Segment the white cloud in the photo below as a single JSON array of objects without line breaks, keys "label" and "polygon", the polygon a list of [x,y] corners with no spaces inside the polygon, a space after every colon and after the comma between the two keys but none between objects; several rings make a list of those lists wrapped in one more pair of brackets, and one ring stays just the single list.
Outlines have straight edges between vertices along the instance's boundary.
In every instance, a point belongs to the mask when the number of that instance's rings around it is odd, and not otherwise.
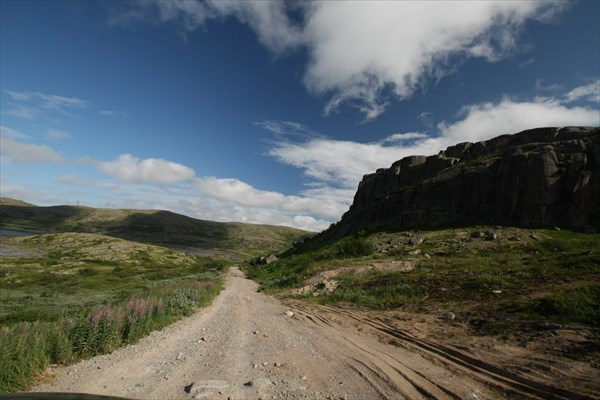
[{"label": "white cloud", "polygon": [[0,138],[0,153],[2,157],[2,162],[12,164],[32,164],[46,162],[59,162],[63,161],[63,157],[50,147],[49,146],[26,143],[19,142],[8,137],[2,136]]},{"label": "white cloud", "polygon": [[434,114],[431,112],[423,112],[419,114],[417,118],[421,121],[426,128],[432,128],[434,125]]},{"label": "white cloud", "polygon": [[363,143],[329,139],[323,136],[305,137],[295,141],[286,139],[284,130],[278,131],[278,140],[274,140],[266,153],[282,163],[301,169],[305,175],[311,179],[315,189],[302,193],[307,197],[317,198],[317,193],[329,192],[331,200],[339,205],[350,204],[358,184],[364,175],[375,172],[379,168],[387,168],[394,162],[404,157],[412,155],[431,155],[459,142],[487,140],[502,134],[512,134],[528,129],[549,126],[600,126],[600,110],[588,107],[572,106],[565,100],[556,100],[577,97],[572,94],[587,96],[592,90],[581,90],[577,88],[555,98],[535,98],[530,100],[520,101],[507,97],[495,102],[489,102],[469,105],[462,108],[454,121],[443,121],[437,125],[437,132],[430,134],[419,132],[411,132],[391,135],[377,142]]},{"label": "white cloud", "polygon": [[89,107],[89,102],[75,97],[68,97],[52,94],[46,94],[39,92],[31,92],[27,91],[21,92],[11,91],[7,90],[6,92],[14,101],[24,102],[34,104],[34,106],[19,104],[16,105],[8,112],[12,115],[33,120],[40,112],[39,107],[51,111],[59,111],[68,115],[67,109],[79,109]]},{"label": "white cloud", "polygon": [[70,139],[71,135],[67,132],[63,130],[53,129],[47,129],[44,134],[44,138],[51,140],[63,140]]},{"label": "white cloud", "polygon": [[596,80],[596,81],[587,85],[582,86],[575,88],[569,92],[565,96],[565,102],[572,102],[582,100],[592,102],[600,103],[600,80]]},{"label": "white cloud", "polygon": [[463,119],[450,123],[443,122],[437,125],[445,145],[451,145],[460,142],[485,140],[503,134],[509,134],[532,128],[552,126],[600,126],[600,110],[582,107],[569,107],[556,100],[540,98],[521,102],[507,98],[495,103],[482,103],[464,107],[459,114]]},{"label": "white cloud", "polygon": [[245,208],[250,208],[270,210],[289,215],[293,214],[304,213],[330,218],[336,218],[346,209],[348,205],[331,196],[327,196],[326,193],[315,190],[304,193],[299,196],[287,196],[278,192],[260,190],[238,179],[220,179],[213,177],[203,177],[196,179],[195,185],[202,193],[214,199],[241,206]]},{"label": "white cloud", "polygon": [[[346,188],[355,188],[364,174],[374,172],[377,168],[386,167],[406,154],[403,146],[388,146],[384,143],[398,142],[392,137],[380,142],[364,143],[327,139],[314,139],[303,142],[295,142],[285,141],[275,142],[269,150],[268,154],[283,163],[302,169],[307,176],[325,184]],[[419,140],[420,144],[430,139]]]},{"label": "white cloud", "polygon": [[15,117],[22,118],[30,120],[34,120],[42,112],[38,109],[33,107],[25,106],[20,104],[16,104],[9,109],[7,113]]},{"label": "white cloud", "polygon": [[517,48],[518,32],[527,19],[535,18],[540,12],[552,9],[559,10],[562,6],[556,3],[523,1],[512,2],[337,2],[319,2],[312,13],[306,29],[310,45],[311,59],[305,78],[306,85],[315,93],[334,93],[326,110],[333,110],[346,103],[356,106],[369,118],[376,118],[386,107],[385,89],[389,88],[397,100],[409,97],[430,78],[439,78],[452,68],[451,58],[477,57],[493,62],[503,58]]},{"label": "white cloud", "polygon": [[137,2],[132,9],[113,17],[113,21],[147,20],[163,22],[175,22],[184,33],[203,27],[207,20],[232,16],[251,27],[256,33],[260,42],[277,55],[298,48],[306,49],[309,57],[303,80],[307,88],[315,94],[331,96],[324,109],[329,114],[344,105],[355,107],[370,120],[380,115],[391,101],[408,98],[418,89],[426,86],[431,77],[438,80],[467,58],[473,57],[495,62],[517,50],[519,33],[529,19],[544,20],[568,6],[565,2],[517,1],[446,2],[414,1],[332,1],[310,2],[258,1],[226,1],[210,0],[205,2],[180,0],[171,2]]},{"label": "white cloud", "polygon": [[52,94],[50,95],[38,92],[29,92],[27,91],[23,92],[7,91],[7,92],[14,100],[23,101],[38,100],[44,108],[55,109],[61,109],[65,107],[76,108],[85,108],[89,106],[89,102],[75,97],[68,97]]},{"label": "white cloud", "polygon": [[521,69],[522,69],[526,68],[530,66],[534,63],[535,59],[536,58],[532,57],[528,59],[520,63],[519,63],[518,67]]},{"label": "white cloud", "polygon": [[144,183],[156,183],[167,184],[179,182],[191,179],[195,177],[194,170],[181,164],[161,159],[150,158],[142,160],[129,154],[123,154],[113,161],[107,161],[93,162],[102,172],[119,180],[127,182]]},{"label": "white cloud", "polygon": [[406,133],[394,134],[383,139],[380,143],[387,143],[402,142],[413,141],[417,139],[424,139],[430,137],[426,134],[421,132],[408,132]]},{"label": "white cloud", "polygon": [[16,139],[26,139],[30,138],[28,135],[21,132],[5,126],[0,126],[0,135],[7,138]]}]

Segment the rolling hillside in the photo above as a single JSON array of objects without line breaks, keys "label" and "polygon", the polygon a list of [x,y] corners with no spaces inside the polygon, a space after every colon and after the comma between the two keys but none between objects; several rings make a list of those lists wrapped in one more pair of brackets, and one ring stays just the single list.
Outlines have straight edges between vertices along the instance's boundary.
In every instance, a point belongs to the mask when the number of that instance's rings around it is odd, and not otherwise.
[{"label": "rolling hillside", "polygon": [[295,242],[312,235],[312,233],[287,227],[238,223],[228,223],[200,220],[171,212],[158,210],[104,209],[79,206],[69,206],[65,205],[45,207],[34,206],[18,200],[3,198],[0,204],[0,224],[3,228],[47,232],[78,232],[102,234],[140,242],[180,247],[189,247],[198,248],[213,253],[225,252],[230,255],[245,257],[279,252],[288,248]]}]

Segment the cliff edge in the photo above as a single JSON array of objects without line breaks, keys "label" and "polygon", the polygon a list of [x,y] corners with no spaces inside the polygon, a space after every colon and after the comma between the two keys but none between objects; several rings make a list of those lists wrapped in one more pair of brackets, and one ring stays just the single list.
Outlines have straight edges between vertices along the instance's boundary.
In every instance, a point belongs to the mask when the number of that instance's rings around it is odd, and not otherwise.
[{"label": "cliff edge", "polygon": [[410,156],[393,163],[391,167],[363,177],[352,205],[341,221],[330,228],[330,234],[339,237],[365,229],[396,229],[453,224],[481,223],[512,226],[554,226],[580,229],[588,227],[600,228],[600,128],[568,127],[564,128],[538,128],[475,143],[460,143],[432,156]]}]

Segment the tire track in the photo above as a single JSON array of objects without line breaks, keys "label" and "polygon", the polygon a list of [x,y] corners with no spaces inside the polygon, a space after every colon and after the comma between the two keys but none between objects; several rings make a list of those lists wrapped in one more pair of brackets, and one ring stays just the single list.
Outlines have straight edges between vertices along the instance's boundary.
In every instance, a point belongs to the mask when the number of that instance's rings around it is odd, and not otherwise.
[{"label": "tire track", "polygon": [[[367,325],[379,332],[400,342],[401,346],[414,349],[425,354],[431,358],[472,377],[478,381],[519,398],[558,400],[592,400],[593,398],[564,389],[552,386],[526,378],[479,359],[453,348],[430,341],[417,338],[404,331],[392,327],[380,320],[363,317],[349,311],[328,306],[322,306],[318,308],[334,314],[343,315],[363,324]],[[299,306],[303,312],[311,314],[311,312]]]},{"label": "tire track", "polygon": [[351,367],[377,390],[383,397],[396,399],[399,395],[408,399],[442,399],[455,400],[465,398],[458,393],[437,383],[411,367],[400,359],[395,358],[386,352],[389,348],[377,346],[369,341],[357,340],[340,330],[336,324],[324,316],[311,313],[303,309],[295,308],[298,315],[314,324],[331,338],[338,344],[344,346],[351,354]]}]

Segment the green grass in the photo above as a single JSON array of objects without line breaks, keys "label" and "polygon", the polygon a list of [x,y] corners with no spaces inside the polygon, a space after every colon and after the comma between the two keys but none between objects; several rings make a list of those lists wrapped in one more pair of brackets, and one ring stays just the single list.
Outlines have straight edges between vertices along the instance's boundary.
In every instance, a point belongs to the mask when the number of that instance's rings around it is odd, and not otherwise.
[{"label": "green grass", "polygon": [[4,199],[0,204],[0,220],[3,228],[27,230],[42,232],[73,232],[103,234],[142,243],[200,248],[223,257],[242,259],[267,253],[276,253],[286,250],[294,243],[312,235],[312,233],[288,227],[237,223],[227,223],[200,220],[167,211],[120,209],[107,209],[73,206],[38,207],[10,199]]},{"label": "green grass", "polygon": [[[329,243],[307,243],[285,254],[277,261],[268,265],[249,265],[245,268],[249,276],[261,283],[261,290],[285,294],[291,289],[303,287],[307,279],[320,272],[345,267],[345,272],[333,277],[339,283],[334,292],[309,294],[305,296],[306,300],[334,304],[342,304],[379,309],[401,308],[408,311],[428,312],[443,309],[459,310],[470,318],[482,318],[494,320],[546,321],[571,325],[600,327],[600,235],[544,229],[535,230],[537,239],[531,237],[531,230],[512,228],[496,229],[489,227],[444,229],[415,232],[380,232],[348,238]],[[407,260],[416,262],[416,268],[409,272],[396,271],[392,268],[364,273],[349,273],[353,268]],[[470,237],[473,230],[495,230],[500,240],[490,241]],[[407,245],[410,235],[423,237],[425,242],[416,246]],[[372,252],[376,247],[385,252]]]},{"label": "green grass", "polygon": [[26,257],[2,257],[0,267],[0,380],[0,392],[11,392],[27,388],[38,373],[42,372],[50,363],[64,364],[95,355],[110,352],[117,347],[134,342],[151,332],[190,314],[198,307],[208,304],[221,290],[221,274],[227,263],[222,260],[194,256],[159,247],[140,244],[104,236],[87,234],[53,234],[21,239],[5,239],[31,255]]}]

